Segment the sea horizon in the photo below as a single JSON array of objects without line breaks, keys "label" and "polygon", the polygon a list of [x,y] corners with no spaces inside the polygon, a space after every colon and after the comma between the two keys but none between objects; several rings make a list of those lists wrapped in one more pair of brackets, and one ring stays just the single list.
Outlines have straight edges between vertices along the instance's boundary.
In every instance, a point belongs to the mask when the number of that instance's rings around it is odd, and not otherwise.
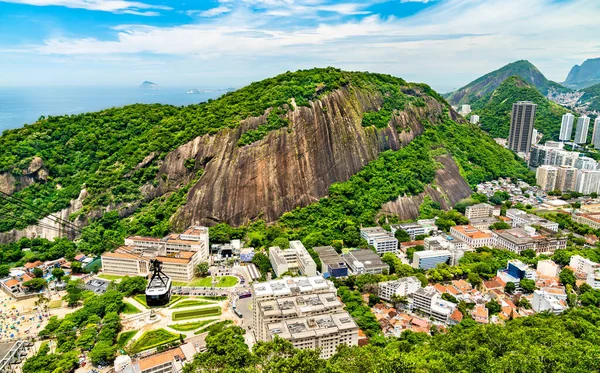
[{"label": "sea horizon", "polygon": [[[0,133],[7,130],[20,128],[27,124],[31,124],[37,121],[40,116],[51,116],[70,115],[103,110],[115,107],[121,107],[134,104],[151,104],[155,103],[182,106],[201,103],[211,99],[218,98],[230,89],[214,89],[190,86],[162,86],[157,90],[141,90],[136,86],[16,86],[0,87]],[[190,89],[207,90],[203,92],[192,94],[185,93]]]}]

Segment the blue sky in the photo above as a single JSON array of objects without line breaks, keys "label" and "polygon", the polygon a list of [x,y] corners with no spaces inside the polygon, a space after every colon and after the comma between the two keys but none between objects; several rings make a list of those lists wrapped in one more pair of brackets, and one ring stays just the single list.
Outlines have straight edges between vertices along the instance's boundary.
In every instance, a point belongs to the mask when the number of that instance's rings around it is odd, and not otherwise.
[{"label": "blue sky", "polygon": [[529,59],[550,79],[563,81],[572,66],[588,58],[600,57],[600,1],[594,0],[214,0],[0,0],[0,86],[30,85],[136,85],[147,79],[162,85],[188,85],[196,87],[236,87],[289,70],[319,66],[334,66],[351,70],[364,70],[389,73],[413,81],[426,82],[442,92],[457,88],[485,73],[518,59]]}]

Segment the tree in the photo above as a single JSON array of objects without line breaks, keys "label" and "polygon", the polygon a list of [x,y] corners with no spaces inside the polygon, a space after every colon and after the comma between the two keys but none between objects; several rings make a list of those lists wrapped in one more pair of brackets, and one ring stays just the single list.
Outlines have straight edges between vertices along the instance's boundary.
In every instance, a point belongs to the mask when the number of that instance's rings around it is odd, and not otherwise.
[{"label": "tree", "polygon": [[33,269],[33,274],[35,278],[43,278],[44,274],[43,270],[41,268],[37,268],[37,267]]},{"label": "tree", "polygon": [[568,269],[569,268],[564,268],[559,274],[559,278],[560,282],[564,285],[569,285],[574,286],[576,282],[576,278],[572,270]]},{"label": "tree", "polygon": [[109,363],[114,360],[114,356],[116,352],[116,346],[110,342],[106,341],[100,341],[95,345],[89,353],[89,356],[93,364]]},{"label": "tree", "polygon": [[519,283],[521,288],[522,288],[523,292],[527,293],[531,293],[536,289],[536,285],[534,280],[528,279],[521,279]]},{"label": "tree", "polygon": [[407,232],[402,229],[400,229],[398,228],[395,232],[394,234],[396,239],[400,242],[408,242],[411,240],[410,236]]},{"label": "tree", "polygon": [[60,268],[57,267],[53,269],[51,273],[52,275],[56,280],[60,282],[65,275],[65,271]]},{"label": "tree", "polygon": [[83,273],[83,270],[82,263],[78,261],[74,261],[72,262],[70,267],[73,274],[76,274]]},{"label": "tree", "polygon": [[482,280],[478,273],[471,272],[473,273],[469,273],[467,277],[467,281],[474,287],[477,287],[482,284]]},{"label": "tree", "polygon": [[369,307],[373,307],[373,306],[381,301],[381,299],[375,294],[369,294],[369,301],[368,303]]},{"label": "tree", "polygon": [[268,257],[264,254],[260,252],[258,252],[253,256],[252,263],[256,265],[262,275],[266,275],[266,273],[271,271],[272,269],[270,261]]},{"label": "tree", "polygon": [[440,296],[445,300],[456,304],[459,302],[456,297],[449,293],[444,293]]},{"label": "tree", "polygon": [[37,291],[41,290],[47,286],[47,282],[44,279],[40,278],[34,278],[34,279],[24,282],[23,285],[25,287],[30,291]]},{"label": "tree", "polygon": [[10,266],[8,265],[0,265],[0,278],[3,278],[8,276],[10,272]]},{"label": "tree", "polygon": [[536,257],[536,254],[534,250],[532,249],[527,249],[522,251],[521,251],[520,255],[529,259],[532,259]]},{"label": "tree", "polygon": [[493,299],[486,304],[486,308],[488,309],[490,314],[492,315],[496,314],[500,312],[502,308],[500,304],[494,299]]},{"label": "tree", "polygon": [[206,262],[201,262],[194,268],[194,272],[196,276],[200,277],[204,277],[208,275],[209,271],[209,264]]},{"label": "tree", "polygon": [[141,276],[132,276],[134,277],[125,276],[120,282],[117,286],[117,290],[123,294],[123,296],[131,296],[137,294],[143,294],[147,286],[147,282],[148,282],[146,278]]},{"label": "tree", "polygon": [[503,221],[499,221],[491,225],[490,226],[489,228],[493,230],[503,230],[510,229],[511,227],[509,224]]},{"label": "tree", "polygon": [[513,294],[514,293],[516,289],[516,285],[512,282],[507,282],[505,286],[504,291],[509,294]]},{"label": "tree", "polygon": [[83,281],[79,279],[75,280],[70,280],[67,284],[67,289],[66,287],[67,294],[65,298],[69,307],[73,307],[77,306],[79,301],[82,299],[83,285]]}]

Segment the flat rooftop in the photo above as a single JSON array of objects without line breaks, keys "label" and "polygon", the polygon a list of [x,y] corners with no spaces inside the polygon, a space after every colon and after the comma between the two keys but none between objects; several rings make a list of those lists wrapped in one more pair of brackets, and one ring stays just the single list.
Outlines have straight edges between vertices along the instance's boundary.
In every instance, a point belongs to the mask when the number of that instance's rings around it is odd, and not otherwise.
[{"label": "flat rooftop", "polygon": [[334,292],[336,291],[332,282],[324,279],[323,277],[319,276],[303,277],[286,277],[282,279],[273,280],[268,282],[254,283],[252,286],[252,290],[255,297],[270,297],[268,296],[280,297],[289,296],[293,294],[297,294],[308,293],[316,291],[325,291],[330,290]]},{"label": "flat rooftop", "polygon": [[366,269],[380,267],[390,267],[385,263],[381,259],[376,253],[369,249],[361,249],[359,250],[353,250],[343,256],[344,260],[348,261],[349,260],[351,261],[356,260],[360,262],[364,265]]},{"label": "flat rooftop", "polygon": [[282,321],[268,325],[269,335],[272,339],[276,336],[289,340],[319,337],[337,333],[341,331],[359,328],[352,318],[347,312],[343,311],[335,314],[310,317],[304,317]]},{"label": "flat rooftop", "polygon": [[335,292],[328,292],[328,293],[304,295],[280,298],[259,301],[257,306],[263,313],[265,317],[294,316],[300,317],[304,314],[308,314],[317,312],[321,313],[325,313],[329,310],[341,309],[343,305]]}]

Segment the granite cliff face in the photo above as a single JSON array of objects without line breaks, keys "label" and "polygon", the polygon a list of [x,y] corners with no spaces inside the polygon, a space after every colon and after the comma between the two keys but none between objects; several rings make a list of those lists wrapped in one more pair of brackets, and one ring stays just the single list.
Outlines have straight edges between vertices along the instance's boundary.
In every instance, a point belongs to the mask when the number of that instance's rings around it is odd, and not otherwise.
[{"label": "granite cliff face", "polygon": [[[445,113],[442,104],[424,94],[425,105],[419,108],[408,103],[403,112],[397,112],[386,128],[363,127],[361,123],[364,112],[378,110],[384,101],[382,96],[350,88],[343,88],[311,103],[309,107],[296,107],[286,115],[291,124],[286,128],[270,132],[265,138],[241,148],[237,143],[243,133],[265,123],[268,112],[262,116],[245,119],[240,127],[221,131],[215,135],[201,136],[179,147],[166,157],[159,171],[160,184],[156,187],[146,186],[143,191],[150,199],[190,182],[201,167],[204,171],[203,175],[188,193],[187,202],[172,219],[178,229],[191,224],[214,224],[220,222],[239,225],[258,217],[269,222],[276,220],[280,215],[297,207],[307,205],[327,195],[329,186],[334,182],[345,181],[385,150],[398,150],[424,131],[423,121],[434,123]],[[189,166],[191,158],[195,160],[193,169]],[[410,94],[421,96],[420,92],[411,91]]]},{"label": "granite cliff face", "polygon": [[21,190],[31,185],[36,182],[42,182],[47,180],[48,176],[48,172],[43,163],[42,159],[38,157],[34,157],[31,161],[27,169],[23,171],[23,175],[17,175],[5,172],[0,172],[0,191],[8,194],[12,194]]}]

